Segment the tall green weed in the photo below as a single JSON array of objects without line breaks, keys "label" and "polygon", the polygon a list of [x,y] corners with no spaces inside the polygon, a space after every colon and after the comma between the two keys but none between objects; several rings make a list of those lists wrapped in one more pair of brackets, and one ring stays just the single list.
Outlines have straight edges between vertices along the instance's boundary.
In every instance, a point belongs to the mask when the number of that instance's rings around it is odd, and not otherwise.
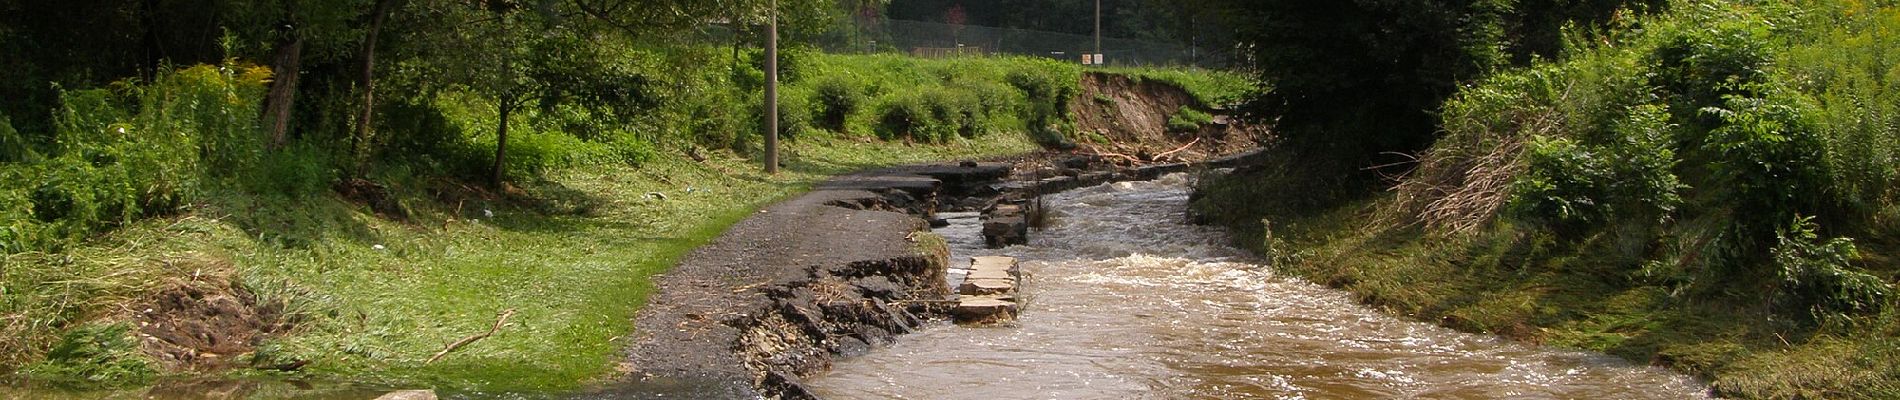
[{"label": "tall green weed", "polygon": [[42,161],[0,164],[0,171],[11,178],[0,184],[0,198],[12,204],[1,210],[9,224],[0,228],[0,247],[13,251],[56,249],[94,232],[131,221],[142,216],[174,212],[184,206],[214,180],[267,179],[260,164],[265,162],[257,119],[269,70],[237,63],[214,66],[202,65],[163,73],[152,83],[125,81],[106,89],[72,90],[62,92],[62,103],[55,113],[55,143]]}]

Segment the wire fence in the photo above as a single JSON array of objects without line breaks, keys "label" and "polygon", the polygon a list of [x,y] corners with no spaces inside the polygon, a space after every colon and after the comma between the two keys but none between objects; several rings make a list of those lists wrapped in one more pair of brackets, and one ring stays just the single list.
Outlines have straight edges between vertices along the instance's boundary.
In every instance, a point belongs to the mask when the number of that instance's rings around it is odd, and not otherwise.
[{"label": "wire fence", "polygon": [[[1098,53],[1094,36],[1032,30],[949,24],[904,20],[877,19],[856,21],[856,34],[834,36],[816,44],[829,51],[858,53],[877,52],[901,52],[924,57],[939,57],[998,54],[1049,57],[1083,64],[1085,54]],[[1186,66],[1219,67],[1228,65],[1228,58],[1225,54],[1196,46],[1116,38],[1101,38],[1098,50],[1107,65],[1138,66]]]},{"label": "wire fence", "polygon": [[[804,38],[801,42],[835,53],[900,53],[933,58],[969,56],[1012,55],[1045,57],[1084,64],[1084,55],[1098,53],[1094,36],[1054,32],[875,18],[857,19],[846,28],[814,38]],[[1194,66],[1208,68],[1224,68],[1234,66],[1229,52],[1191,45],[1117,38],[1101,38],[1099,51],[1106,66]],[[728,24],[704,26],[700,40],[723,44],[732,44],[735,33]],[[749,27],[745,36],[757,35]]]}]

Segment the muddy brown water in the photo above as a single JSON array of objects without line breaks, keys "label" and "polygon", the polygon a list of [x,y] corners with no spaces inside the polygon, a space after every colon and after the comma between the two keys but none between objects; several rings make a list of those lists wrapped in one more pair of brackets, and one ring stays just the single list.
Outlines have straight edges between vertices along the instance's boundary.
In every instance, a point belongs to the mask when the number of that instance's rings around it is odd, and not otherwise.
[{"label": "muddy brown water", "polygon": [[1091,398],[1257,398],[1290,399],[1353,398],[1500,398],[1673,399],[1705,397],[1705,384],[1665,369],[1638,365],[1605,355],[1535,346],[1398,318],[1357,304],[1346,293],[1280,275],[1228,243],[1222,231],[1184,223],[1189,179],[1178,175],[1151,182],[1115,183],[1053,195],[1047,200],[1053,217],[1048,228],[1032,234],[1031,245],[989,251],[970,239],[972,218],[953,218],[954,225],[938,231],[950,238],[956,256],[1005,255],[1020,258],[1029,277],[1025,287],[1028,298],[1018,323],[1010,327],[974,328],[943,325],[902,337],[895,345],[838,362],[831,371],[808,381],[815,392],[828,399],[914,398],[1048,399]]}]

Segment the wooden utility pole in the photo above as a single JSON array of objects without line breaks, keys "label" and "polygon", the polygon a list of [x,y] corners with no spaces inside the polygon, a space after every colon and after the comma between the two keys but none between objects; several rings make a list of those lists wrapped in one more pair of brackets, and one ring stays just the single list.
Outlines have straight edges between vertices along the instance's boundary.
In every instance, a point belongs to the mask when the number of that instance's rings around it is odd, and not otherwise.
[{"label": "wooden utility pole", "polygon": [[778,171],[778,138],[779,134],[778,101],[778,27],[777,0],[771,1],[770,18],[765,49],[765,120],[766,133],[765,138],[765,173],[775,175]]},{"label": "wooden utility pole", "polygon": [[1101,27],[1102,16],[1101,11],[1101,0],[1095,0],[1095,28],[1094,39],[1095,43],[1094,60],[1097,65],[1102,64]]}]

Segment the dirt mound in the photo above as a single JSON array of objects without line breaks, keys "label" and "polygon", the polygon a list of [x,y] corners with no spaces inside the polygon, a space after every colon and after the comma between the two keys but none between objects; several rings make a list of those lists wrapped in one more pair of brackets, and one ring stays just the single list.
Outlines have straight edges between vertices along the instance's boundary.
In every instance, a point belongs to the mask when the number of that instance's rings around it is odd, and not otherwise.
[{"label": "dirt mound", "polygon": [[352,178],[339,181],[334,184],[332,189],[343,198],[353,203],[366,206],[381,218],[402,221],[408,220],[410,213],[390,192],[385,186],[363,179]]},{"label": "dirt mound", "polygon": [[288,327],[281,303],[261,300],[252,292],[241,285],[216,276],[200,276],[189,280],[172,282],[149,298],[146,307],[135,311],[143,350],[173,370],[207,371],[231,367],[238,356],[252,351],[262,339],[286,331]]},{"label": "dirt mound", "polygon": [[[1243,123],[1199,101],[1184,89],[1165,82],[1145,80],[1117,74],[1090,72],[1083,75],[1081,96],[1071,103],[1071,111],[1076,118],[1078,133],[1076,140],[1084,152],[1121,154],[1145,163],[1160,158],[1176,162],[1196,162],[1216,157],[1238,153],[1255,147],[1268,133],[1263,126]],[[1170,129],[1169,120],[1184,109],[1199,111],[1213,116],[1213,120],[1194,129]]]}]

